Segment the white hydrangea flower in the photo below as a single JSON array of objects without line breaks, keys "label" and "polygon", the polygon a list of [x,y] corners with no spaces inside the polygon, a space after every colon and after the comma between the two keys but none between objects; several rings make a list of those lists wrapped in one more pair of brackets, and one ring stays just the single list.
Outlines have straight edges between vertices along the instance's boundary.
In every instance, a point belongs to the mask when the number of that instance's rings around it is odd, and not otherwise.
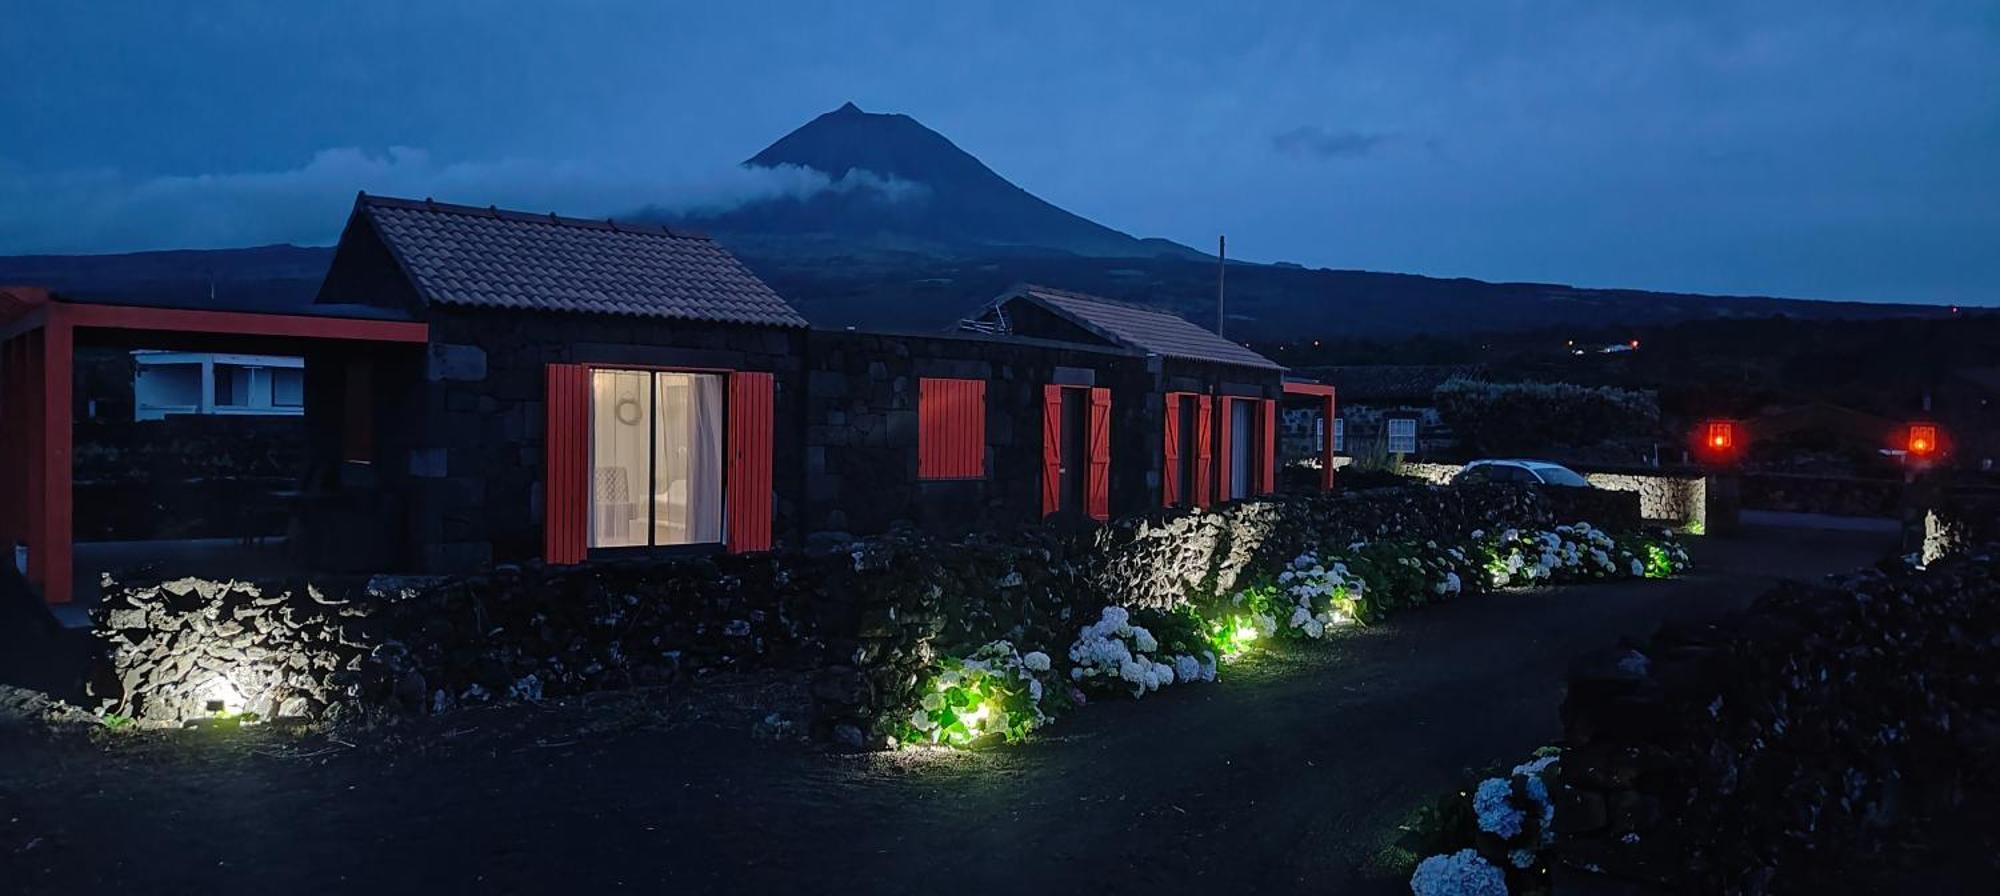
[{"label": "white hydrangea flower", "polygon": [[1047,653],[1039,651],[1033,651],[1021,657],[1022,665],[1030,671],[1039,672],[1049,671],[1051,667],[1051,660]]},{"label": "white hydrangea flower", "polygon": [[1178,655],[1173,658],[1175,676],[1177,680],[1188,682],[1201,680],[1203,676],[1201,662],[1194,657],[1186,655]]},{"label": "white hydrangea flower", "polygon": [[1158,643],[1152,634],[1145,628],[1134,626],[1131,630],[1134,646],[1140,653],[1150,653],[1158,650]]},{"label": "white hydrangea flower", "polygon": [[1412,896],[1507,896],[1504,871],[1489,862],[1472,849],[1465,849],[1453,854],[1433,856],[1422,861],[1417,867],[1410,881]]}]

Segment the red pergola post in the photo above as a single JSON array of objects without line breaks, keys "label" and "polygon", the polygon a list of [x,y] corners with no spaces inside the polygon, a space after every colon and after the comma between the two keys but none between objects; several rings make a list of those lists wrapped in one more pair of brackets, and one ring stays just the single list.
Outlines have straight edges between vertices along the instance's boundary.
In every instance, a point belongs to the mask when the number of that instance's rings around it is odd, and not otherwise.
[{"label": "red pergola post", "polygon": [[1334,422],[1336,418],[1336,402],[1335,387],[1325,384],[1287,381],[1283,383],[1283,391],[1287,396],[1294,395],[1317,397],[1323,403],[1324,427],[1321,454],[1322,465],[1321,486],[1323,490],[1332,490],[1335,481],[1334,462],[1336,454],[1334,447]]},{"label": "red pergola post", "polygon": [[13,562],[12,549],[16,539],[26,544],[28,551],[27,577],[48,603],[67,603],[73,595],[72,467],[73,329],[59,307],[50,305],[41,314],[38,328],[18,328],[6,345],[5,386],[6,416],[21,425],[6,436],[4,455],[13,467],[6,495],[13,507],[6,517],[8,563]]},{"label": "red pergola post", "polygon": [[1328,491],[1333,489],[1335,481],[1335,444],[1336,400],[1334,392],[1330,389],[1324,397],[1324,413],[1322,447],[1322,489]]}]

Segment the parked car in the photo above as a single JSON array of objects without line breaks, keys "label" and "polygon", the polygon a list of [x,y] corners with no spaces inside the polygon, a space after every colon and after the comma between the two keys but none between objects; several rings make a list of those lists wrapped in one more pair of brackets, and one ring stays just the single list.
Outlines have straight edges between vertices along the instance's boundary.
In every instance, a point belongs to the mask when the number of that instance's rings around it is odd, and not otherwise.
[{"label": "parked car", "polygon": [[1483,459],[1470,462],[1452,479],[1453,484],[1470,483],[1505,482],[1590,488],[1591,484],[1581,475],[1559,464],[1543,461],[1520,459]]}]

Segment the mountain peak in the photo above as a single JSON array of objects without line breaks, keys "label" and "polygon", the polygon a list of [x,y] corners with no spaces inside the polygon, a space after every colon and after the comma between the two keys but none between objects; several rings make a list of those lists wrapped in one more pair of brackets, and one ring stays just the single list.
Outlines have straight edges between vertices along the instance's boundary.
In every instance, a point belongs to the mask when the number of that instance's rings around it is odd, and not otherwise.
[{"label": "mountain peak", "polygon": [[1065,211],[1017,187],[949,139],[906,114],[864,111],[851,101],[809,120],[743,163],[750,168],[802,167],[825,175],[831,186],[810,195],[765,200],[681,222],[719,235],[812,237],[822,244],[848,247],[887,246],[899,251],[918,249],[944,255],[1033,252],[1100,257],[1201,256],[1193,250],[1166,242],[1147,242]]}]

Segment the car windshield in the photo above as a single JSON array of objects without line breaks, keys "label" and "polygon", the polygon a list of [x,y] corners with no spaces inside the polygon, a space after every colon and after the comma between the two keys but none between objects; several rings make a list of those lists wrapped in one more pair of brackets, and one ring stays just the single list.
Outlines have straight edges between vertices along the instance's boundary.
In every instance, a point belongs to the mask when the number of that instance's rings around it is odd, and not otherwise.
[{"label": "car windshield", "polygon": [[1566,468],[1558,466],[1537,467],[1535,471],[1545,484],[1580,487],[1589,487],[1589,482],[1578,474]]}]

